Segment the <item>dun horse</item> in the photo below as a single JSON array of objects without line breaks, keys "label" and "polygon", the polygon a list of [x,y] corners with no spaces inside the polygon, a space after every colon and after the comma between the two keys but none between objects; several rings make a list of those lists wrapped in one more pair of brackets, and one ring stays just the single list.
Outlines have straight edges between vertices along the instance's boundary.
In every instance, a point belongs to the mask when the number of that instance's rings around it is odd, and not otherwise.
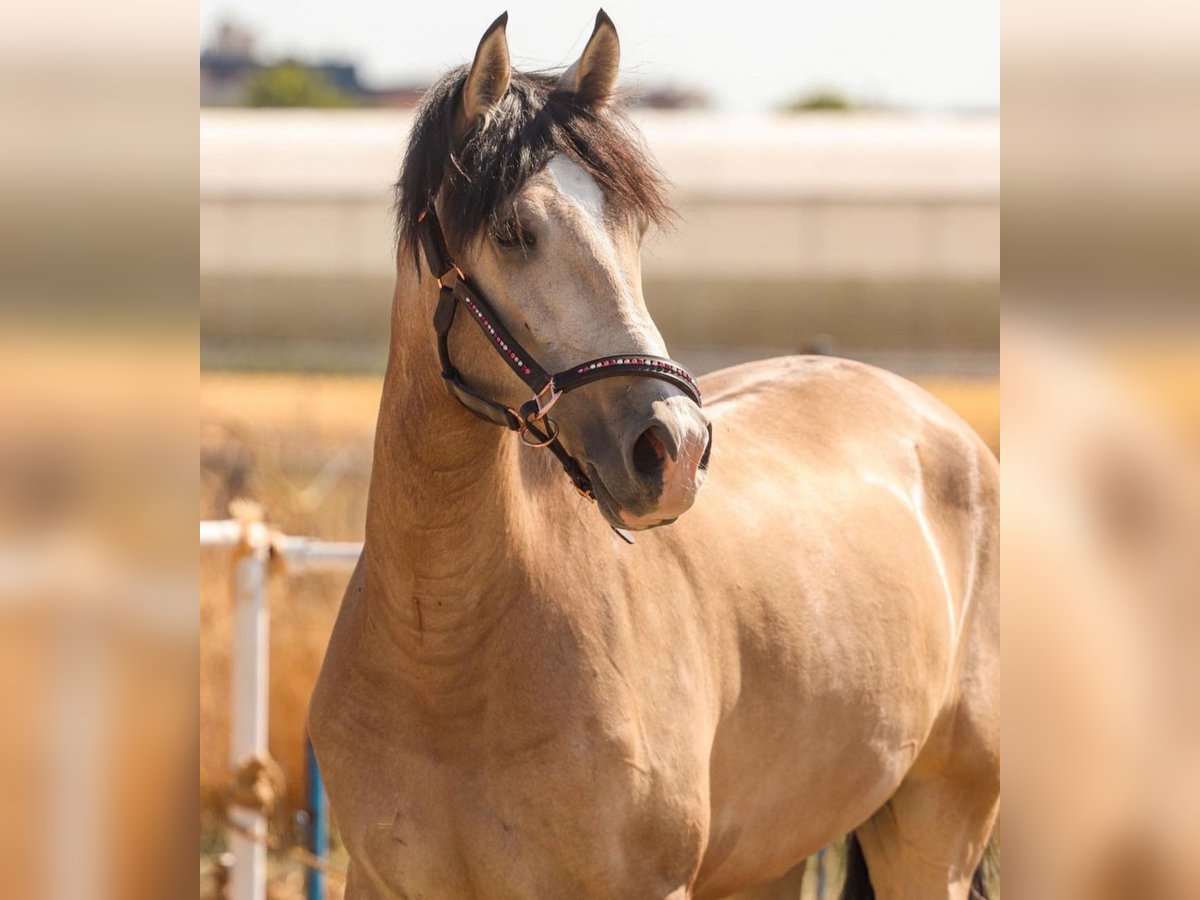
[{"label": "dun horse", "polygon": [[559,77],[511,71],[503,16],[484,34],[471,67],[450,72],[429,92],[413,128],[398,189],[399,242],[390,352],[378,425],[364,552],[347,591],[311,705],[310,729],[350,858],[348,898],[720,898],[745,890],[781,897],[807,855],[852,831],[850,890],[887,898],[966,898],[998,812],[997,461],[963,423],[921,390],[897,377],[853,362],[800,356],[742,365],[699,380],[671,360],[643,302],[638,254],[644,231],[668,216],[663,185],[636,134],[613,105],[620,47],[612,22],[602,12],[581,57]]}]

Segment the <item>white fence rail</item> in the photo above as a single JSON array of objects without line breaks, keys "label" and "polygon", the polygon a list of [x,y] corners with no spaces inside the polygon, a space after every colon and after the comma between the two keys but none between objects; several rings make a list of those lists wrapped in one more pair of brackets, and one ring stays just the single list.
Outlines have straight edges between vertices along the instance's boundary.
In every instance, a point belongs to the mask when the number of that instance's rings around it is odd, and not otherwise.
[{"label": "white fence rail", "polygon": [[[316,569],[350,569],[356,564],[363,545],[353,542],[324,542],[312,538],[284,535],[257,521],[213,520],[200,522],[200,547],[225,547],[233,554],[235,606],[231,660],[231,721],[230,760],[235,771],[249,758],[266,757],[268,747],[269,623],[266,589],[277,562],[288,572]],[[236,808],[229,811],[232,819],[249,837],[231,832],[230,847],[234,860],[229,885],[232,900],[265,900],[267,883],[266,820],[260,811]]]}]

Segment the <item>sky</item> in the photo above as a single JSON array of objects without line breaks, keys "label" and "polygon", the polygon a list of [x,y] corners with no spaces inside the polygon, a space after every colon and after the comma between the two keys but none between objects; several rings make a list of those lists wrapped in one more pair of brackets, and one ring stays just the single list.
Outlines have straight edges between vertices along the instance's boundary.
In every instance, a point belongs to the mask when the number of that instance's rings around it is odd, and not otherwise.
[{"label": "sky", "polygon": [[[930,111],[994,108],[999,105],[999,0],[780,0],[710,4],[677,0],[605,0],[621,39],[623,76],[628,83],[667,83],[705,90],[723,110],[745,112],[765,110],[809,89],[835,88],[859,100]],[[220,21],[230,20],[256,31],[260,55],[268,59],[289,55],[305,58],[334,58],[358,63],[361,77],[373,86],[428,81],[453,65],[469,60],[483,31],[505,7],[504,0],[437,0],[425,2],[371,0],[201,0],[201,36],[206,44]],[[575,60],[590,34],[598,6],[571,0],[509,0],[508,40],[516,68],[563,66]]]}]

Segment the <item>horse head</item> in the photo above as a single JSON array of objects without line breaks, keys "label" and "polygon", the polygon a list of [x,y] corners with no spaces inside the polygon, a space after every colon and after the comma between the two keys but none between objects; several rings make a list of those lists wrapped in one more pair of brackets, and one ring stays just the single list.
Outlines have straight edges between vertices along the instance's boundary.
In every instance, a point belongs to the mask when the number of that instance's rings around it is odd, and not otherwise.
[{"label": "horse head", "polygon": [[[527,405],[531,382],[539,392],[535,415],[553,398],[553,417],[538,434],[555,434],[567,467],[573,463],[608,521],[616,527],[638,530],[669,523],[690,508],[704,477],[712,433],[689,372],[668,360],[664,341],[647,310],[642,292],[640,254],[645,233],[670,218],[663,180],[634,129],[614,105],[620,46],[612,21],[601,11],[581,57],[560,75],[516,73],[510,66],[505,13],[488,28],[470,66],[454,70],[433,87],[413,128],[398,191],[401,242],[420,262],[421,244],[417,223],[431,209],[452,262],[452,284],[464,280],[468,305],[499,353],[489,352],[466,325],[446,333],[443,361],[470,397],[490,397],[503,416]],[[536,381],[540,371],[579,390]],[[589,360],[610,371],[584,372]],[[523,359],[535,360],[533,376]],[[448,367],[451,348],[457,362]]]}]

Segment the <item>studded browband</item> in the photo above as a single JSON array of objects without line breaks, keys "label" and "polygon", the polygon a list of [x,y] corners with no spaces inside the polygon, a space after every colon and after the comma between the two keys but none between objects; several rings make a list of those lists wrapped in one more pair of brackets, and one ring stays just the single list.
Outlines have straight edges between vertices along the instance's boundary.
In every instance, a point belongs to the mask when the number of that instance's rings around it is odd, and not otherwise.
[{"label": "studded browband", "polygon": [[[675,385],[698,405],[703,402],[695,377],[685,367],[669,359],[637,353],[600,357],[552,374],[538,364],[505,327],[482,293],[451,259],[437,215],[431,204],[421,215],[416,226],[427,264],[441,288],[433,318],[442,376],[449,391],[467,410],[484,420],[517,432],[528,446],[549,448],[579,492],[590,499],[596,499],[590,480],[558,440],[558,426],[546,415],[562,394],[601,379],[619,376],[653,377]],[[472,390],[452,363],[447,340],[459,302],[463,304],[508,366],[532,391],[534,396],[517,410]]]}]

